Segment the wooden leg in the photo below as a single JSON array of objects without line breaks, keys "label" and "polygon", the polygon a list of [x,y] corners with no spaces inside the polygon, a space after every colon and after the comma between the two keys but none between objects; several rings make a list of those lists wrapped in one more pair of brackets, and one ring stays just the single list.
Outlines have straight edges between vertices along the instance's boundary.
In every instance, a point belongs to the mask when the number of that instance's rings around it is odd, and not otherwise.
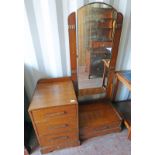
[{"label": "wooden leg", "polygon": [[129,128],[128,131],[128,139],[131,140],[131,128]]}]

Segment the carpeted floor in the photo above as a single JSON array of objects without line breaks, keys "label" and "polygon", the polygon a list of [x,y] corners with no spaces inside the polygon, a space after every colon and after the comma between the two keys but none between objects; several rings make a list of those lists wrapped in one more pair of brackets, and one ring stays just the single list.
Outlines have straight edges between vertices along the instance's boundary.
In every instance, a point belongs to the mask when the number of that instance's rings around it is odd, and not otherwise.
[{"label": "carpeted floor", "polygon": [[[104,136],[95,137],[82,142],[82,143],[80,146],[59,150],[54,151],[47,154],[45,155],[130,155],[131,153],[131,143],[127,138],[127,129],[124,129],[124,130],[118,133],[109,134]],[[39,147],[38,147],[34,149],[31,155],[41,155]]]}]

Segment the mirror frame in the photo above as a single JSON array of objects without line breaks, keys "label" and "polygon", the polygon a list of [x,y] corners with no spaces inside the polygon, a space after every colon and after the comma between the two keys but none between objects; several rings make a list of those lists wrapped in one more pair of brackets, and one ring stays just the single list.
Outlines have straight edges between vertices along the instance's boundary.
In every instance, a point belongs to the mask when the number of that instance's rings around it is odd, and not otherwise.
[{"label": "mirror frame", "polygon": [[[76,36],[76,14],[77,13],[73,12],[68,16],[68,23],[69,41],[70,51],[71,77],[72,80],[74,85],[76,94],[77,96],[82,95],[90,95],[97,94],[101,91],[97,88],[85,89],[80,95],[78,87],[77,69],[77,59]],[[110,63],[108,81],[107,86],[103,93],[105,92],[106,94],[105,98],[110,99],[112,98],[112,92],[113,92],[112,88],[112,84],[115,71],[115,69],[117,58],[119,46],[122,29],[123,20],[123,16],[122,13],[118,12],[117,13],[116,26],[114,35],[112,45],[112,55]],[[100,4],[104,4],[108,5],[108,4],[100,2],[93,2],[95,3],[90,3],[79,8],[78,10],[88,5],[96,3]],[[117,11],[116,9],[111,6],[113,9]]]}]

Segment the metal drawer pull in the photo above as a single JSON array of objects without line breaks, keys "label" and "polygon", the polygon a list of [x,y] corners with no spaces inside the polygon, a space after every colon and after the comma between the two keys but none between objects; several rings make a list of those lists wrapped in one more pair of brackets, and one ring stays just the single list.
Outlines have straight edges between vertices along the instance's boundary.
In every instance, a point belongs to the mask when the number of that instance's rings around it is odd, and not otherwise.
[{"label": "metal drawer pull", "polygon": [[64,112],[51,113],[46,113],[45,116],[48,117],[52,117],[59,116],[63,115],[67,113],[66,111],[62,111]]},{"label": "metal drawer pull", "polygon": [[51,142],[57,140],[64,140],[70,138],[67,136],[62,136],[60,137],[56,137],[49,140],[49,142]]},{"label": "metal drawer pull", "polygon": [[49,125],[48,130],[51,130],[59,128],[63,128],[68,127],[68,124],[64,124],[60,125],[54,126],[50,126]]}]

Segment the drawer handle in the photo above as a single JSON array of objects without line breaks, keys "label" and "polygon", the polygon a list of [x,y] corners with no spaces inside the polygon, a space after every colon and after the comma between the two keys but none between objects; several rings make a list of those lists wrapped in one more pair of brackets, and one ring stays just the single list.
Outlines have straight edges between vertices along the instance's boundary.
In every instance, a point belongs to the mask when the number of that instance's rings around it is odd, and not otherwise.
[{"label": "drawer handle", "polygon": [[49,140],[49,142],[51,142],[57,140],[65,140],[69,138],[68,136],[62,136],[60,137],[56,137]]},{"label": "drawer handle", "polygon": [[63,115],[67,113],[66,111],[62,111],[64,112],[51,113],[46,113],[45,115],[46,117],[50,117],[51,118],[52,117],[59,116]]},{"label": "drawer handle", "polygon": [[63,128],[68,127],[68,124],[64,124],[60,125],[54,126],[50,126],[49,125],[48,130],[51,130],[59,128]]}]

